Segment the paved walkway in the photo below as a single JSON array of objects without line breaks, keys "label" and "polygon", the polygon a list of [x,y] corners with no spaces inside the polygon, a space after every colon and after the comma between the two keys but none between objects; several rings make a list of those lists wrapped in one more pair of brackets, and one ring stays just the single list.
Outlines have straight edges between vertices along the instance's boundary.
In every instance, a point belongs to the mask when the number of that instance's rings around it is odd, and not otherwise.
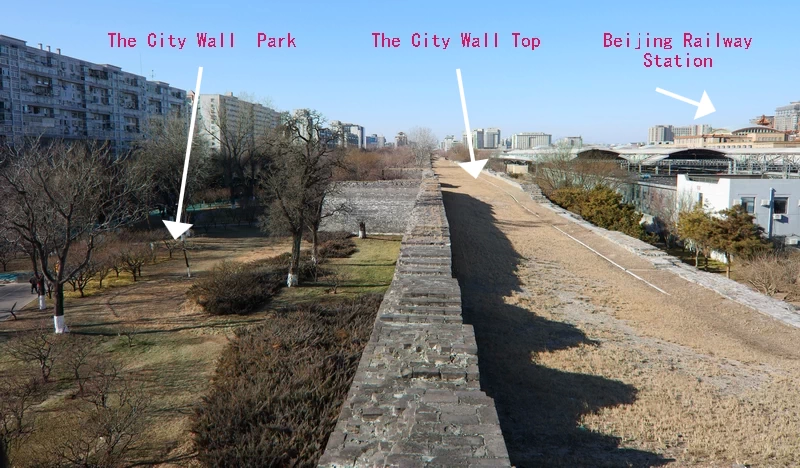
[{"label": "paved walkway", "polygon": [[17,311],[38,297],[34,294],[30,294],[30,285],[26,283],[8,283],[4,284],[0,283],[0,322],[12,316],[7,312],[16,302],[15,314],[20,315]]}]

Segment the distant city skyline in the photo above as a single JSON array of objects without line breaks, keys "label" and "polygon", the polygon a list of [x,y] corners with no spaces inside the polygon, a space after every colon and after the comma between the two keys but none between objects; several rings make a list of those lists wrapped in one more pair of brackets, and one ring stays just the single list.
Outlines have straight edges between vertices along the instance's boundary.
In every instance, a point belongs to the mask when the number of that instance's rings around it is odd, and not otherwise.
[{"label": "distant city skyline", "polygon": [[[430,127],[438,139],[465,132],[455,70],[460,67],[472,127],[499,127],[504,135],[538,130],[559,137],[581,135],[585,142],[609,143],[643,141],[649,127],[661,123],[710,124],[716,127],[744,127],[754,115],[770,114],[800,99],[794,80],[779,78],[797,75],[800,67],[792,57],[792,15],[774,15],[772,11],[790,10],[795,5],[787,0],[773,2],[770,9],[750,9],[745,17],[738,9],[688,1],[669,4],[672,10],[693,12],[680,17],[680,24],[664,23],[659,4],[626,1],[596,4],[573,0],[498,5],[499,15],[474,15],[473,10],[482,5],[468,0],[454,9],[452,5],[410,0],[398,8],[357,0],[344,10],[319,1],[267,4],[233,0],[223,8],[203,0],[193,3],[144,0],[132,4],[91,1],[70,9],[53,0],[42,0],[35,8],[59,14],[30,14],[31,6],[16,1],[4,6],[4,24],[0,34],[61,49],[63,54],[100,64],[104,63],[188,91],[193,89],[198,65],[204,67],[203,92],[211,94],[250,94],[267,99],[275,110],[313,108],[330,120],[359,123],[368,134],[382,134],[388,138],[417,126]],[[629,48],[604,47],[604,35],[673,37],[674,52],[685,54],[680,38],[688,31],[699,37],[715,33],[753,38],[749,49],[697,49],[713,59],[713,68],[649,68],[643,65],[642,52]],[[693,122],[694,107],[654,92],[657,86],[697,101],[705,90],[718,111]],[[479,36],[499,34],[498,48],[463,48],[458,36],[464,31]],[[411,46],[413,34],[452,38],[448,49]],[[401,39],[401,48],[375,48],[372,33],[378,31]],[[195,38],[198,33],[225,37],[225,48],[199,48]],[[535,50],[512,46],[514,33],[542,40]],[[109,32],[138,40],[135,48],[110,47]],[[291,38],[296,47],[268,48],[259,36]],[[168,47],[169,36],[188,38],[183,49]],[[149,34],[165,38],[165,47],[147,45]],[[345,53],[332,51],[331,44],[345,45]],[[237,38],[233,48],[228,42],[231,33]],[[325,10],[325,15],[308,15],[315,10]],[[531,17],[548,19],[530,22]]]}]

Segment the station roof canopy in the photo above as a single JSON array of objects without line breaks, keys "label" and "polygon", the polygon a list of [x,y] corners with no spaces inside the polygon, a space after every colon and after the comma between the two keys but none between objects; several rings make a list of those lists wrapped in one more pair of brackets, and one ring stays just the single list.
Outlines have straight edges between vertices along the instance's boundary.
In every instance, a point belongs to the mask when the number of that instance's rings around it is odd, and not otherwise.
[{"label": "station roof canopy", "polygon": [[562,149],[555,147],[539,147],[528,150],[512,150],[495,154],[500,158],[532,161],[567,151],[572,157],[585,160],[625,160],[639,164],[654,164],[660,161],[719,161],[730,160],[743,161],[755,159],[760,160],[768,159],[772,160],[784,158],[795,160],[800,159],[800,148],[692,148],[676,147],[672,145],[653,145],[649,146],[585,146],[568,149]]}]

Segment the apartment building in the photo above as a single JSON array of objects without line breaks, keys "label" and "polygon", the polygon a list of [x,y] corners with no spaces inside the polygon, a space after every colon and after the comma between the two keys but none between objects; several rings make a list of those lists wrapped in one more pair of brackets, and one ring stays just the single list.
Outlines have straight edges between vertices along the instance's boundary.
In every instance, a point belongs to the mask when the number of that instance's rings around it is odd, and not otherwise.
[{"label": "apartment building", "polygon": [[232,92],[222,94],[200,94],[198,108],[200,134],[208,143],[212,149],[218,149],[225,138],[234,138],[238,140],[246,137],[253,138],[264,134],[270,129],[277,127],[286,113],[282,113],[258,103],[249,102],[234,96]]},{"label": "apartment building", "polygon": [[116,155],[127,151],[133,141],[139,138],[149,118],[173,115],[188,118],[190,108],[185,91],[160,81],[151,81],[112,65],[95,63],[62,55],[60,48],[52,52],[50,46],[29,47],[25,41],[0,34],[0,141],[18,142],[25,137],[40,137],[52,139],[79,139],[109,142]]}]

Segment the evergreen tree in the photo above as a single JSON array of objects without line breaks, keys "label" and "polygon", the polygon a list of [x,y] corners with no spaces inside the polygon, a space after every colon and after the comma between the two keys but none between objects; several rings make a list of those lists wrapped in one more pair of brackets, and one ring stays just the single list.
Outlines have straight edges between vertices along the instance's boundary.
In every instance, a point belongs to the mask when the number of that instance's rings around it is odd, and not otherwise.
[{"label": "evergreen tree", "polygon": [[699,257],[702,253],[706,258],[711,250],[710,242],[714,222],[711,217],[703,208],[699,203],[692,210],[680,212],[678,220],[678,234],[684,241],[688,241],[689,247],[695,254],[695,267],[699,267]]},{"label": "evergreen tree", "polygon": [[748,258],[768,248],[768,244],[763,237],[764,231],[762,227],[754,223],[753,216],[748,213],[742,205],[737,205],[719,212],[720,217],[713,218],[713,226],[710,231],[709,244],[713,249],[724,254],[726,262],[726,275],[730,278],[731,262],[733,258]]}]

